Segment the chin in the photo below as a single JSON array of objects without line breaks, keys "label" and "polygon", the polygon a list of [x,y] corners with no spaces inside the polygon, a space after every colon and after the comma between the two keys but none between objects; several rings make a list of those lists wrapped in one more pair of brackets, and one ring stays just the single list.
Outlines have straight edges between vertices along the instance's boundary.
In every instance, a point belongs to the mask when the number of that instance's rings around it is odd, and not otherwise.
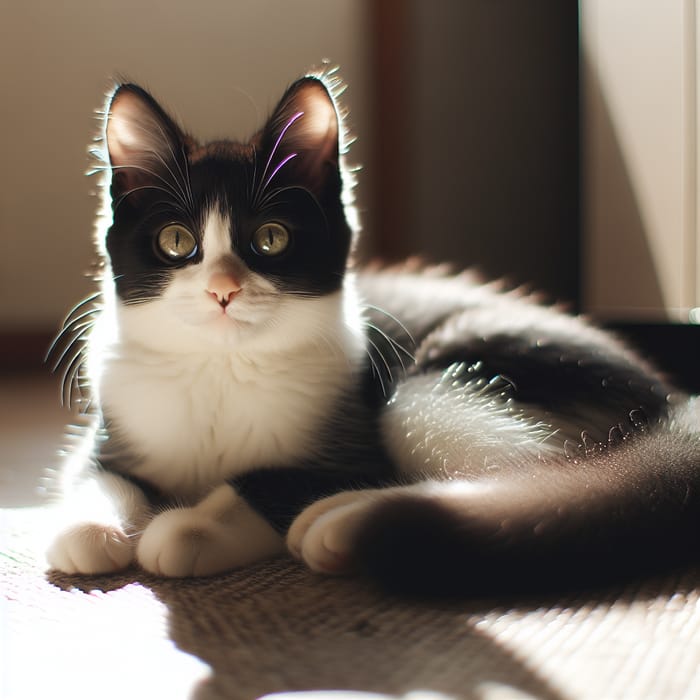
[{"label": "chin", "polygon": [[215,320],[207,323],[206,326],[194,332],[200,333],[205,342],[204,350],[218,350],[233,351],[240,349],[246,345],[246,340],[254,336],[251,329],[233,319],[226,316],[221,316]]}]

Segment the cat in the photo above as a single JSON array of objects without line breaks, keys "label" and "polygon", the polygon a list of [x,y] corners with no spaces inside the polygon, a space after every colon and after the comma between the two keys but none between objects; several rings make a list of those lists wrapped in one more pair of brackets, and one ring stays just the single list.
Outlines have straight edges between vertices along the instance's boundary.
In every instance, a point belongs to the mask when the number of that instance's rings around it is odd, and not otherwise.
[{"label": "cat", "polygon": [[142,88],[129,82],[116,85],[106,103],[98,152],[105,186],[95,239],[101,264],[100,293],[70,313],[63,328],[66,395],[79,391],[84,424],[56,475],[61,514],[47,551],[48,567],[70,574],[104,574],[135,565],[158,577],[210,576],[288,552],[315,571],[334,575],[365,570],[389,587],[419,591],[485,592],[594,581],[601,577],[697,559],[700,481],[699,405],[621,340],[520,290],[410,261],[400,266],[359,268],[351,262],[358,232],[337,74],[326,71],[303,76],[289,87],[263,127],[247,142],[197,142]]}]

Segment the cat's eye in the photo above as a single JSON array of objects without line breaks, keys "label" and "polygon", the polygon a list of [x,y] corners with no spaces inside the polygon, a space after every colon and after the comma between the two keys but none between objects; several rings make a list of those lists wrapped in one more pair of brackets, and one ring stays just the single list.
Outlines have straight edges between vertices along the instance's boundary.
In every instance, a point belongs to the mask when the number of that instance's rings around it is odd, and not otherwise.
[{"label": "cat's eye", "polygon": [[197,241],[193,234],[186,228],[179,224],[169,224],[160,230],[157,239],[158,248],[167,259],[174,261],[178,261],[186,259],[195,254],[197,250]]},{"label": "cat's eye", "polygon": [[280,224],[275,222],[268,222],[256,230],[253,236],[252,243],[254,250],[260,254],[266,256],[274,256],[279,255],[289,248],[290,236],[288,230]]}]

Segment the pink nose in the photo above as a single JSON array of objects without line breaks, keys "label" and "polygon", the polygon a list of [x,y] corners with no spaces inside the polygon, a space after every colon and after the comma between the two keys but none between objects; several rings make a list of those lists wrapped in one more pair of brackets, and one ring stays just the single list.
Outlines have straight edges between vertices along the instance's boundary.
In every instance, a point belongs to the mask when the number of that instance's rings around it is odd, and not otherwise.
[{"label": "pink nose", "polygon": [[207,293],[212,296],[224,309],[241,290],[241,286],[234,277],[229,274],[223,273],[215,273],[210,277],[207,287]]}]

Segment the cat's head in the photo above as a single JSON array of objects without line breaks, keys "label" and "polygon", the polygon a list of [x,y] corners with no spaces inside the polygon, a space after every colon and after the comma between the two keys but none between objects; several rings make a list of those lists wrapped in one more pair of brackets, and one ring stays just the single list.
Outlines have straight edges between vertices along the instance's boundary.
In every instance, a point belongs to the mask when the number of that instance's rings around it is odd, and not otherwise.
[{"label": "cat's head", "polygon": [[336,297],[342,286],[353,233],[343,202],[348,199],[342,171],[343,128],[329,78],[308,76],[295,82],[286,92],[265,125],[248,143],[223,141],[201,144],[188,135],[144,89],[132,84],[120,84],[110,96],[104,122],[104,146],[110,176],[108,193],[109,215],[101,247],[107,258],[106,272],[125,331],[140,338],[147,345],[171,344],[173,349],[191,349],[192,344],[242,344],[272,331],[283,334],[320,321],[306,318],[326,311],[325,300]]}]

